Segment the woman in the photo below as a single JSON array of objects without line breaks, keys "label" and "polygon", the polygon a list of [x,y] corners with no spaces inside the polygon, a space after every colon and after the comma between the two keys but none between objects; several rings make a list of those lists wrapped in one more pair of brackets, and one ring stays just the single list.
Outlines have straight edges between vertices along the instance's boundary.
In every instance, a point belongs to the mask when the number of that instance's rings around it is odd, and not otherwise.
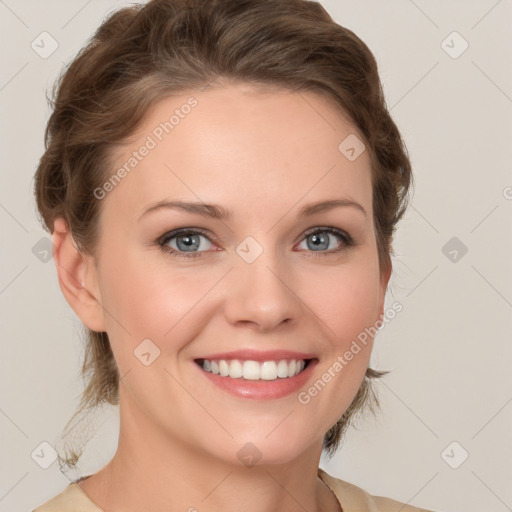
[{"label": "woman", "polygon": [[[411,177],[410,163],[398,130],[387,111],[374,57],[357,35],[335,23],[319,4],[302,0],[153,0],[146,4],[122,9],[109,16],[62,77],[46,134],[47,146],[36,173],[35,193],[43,222],[53,235],[54,254],[61,291],[88,331],[87,350],[83,371],[89,380],[78,413],[105,402],[119,405],[121,425],[117,453],[102,470],[77,480],[36,511],[238,510],[337,511],[416,511],[421,510],[387,498],[371,496],[361,488],[328,475],[318,467],[322,450],[334,454],[353,415],[373,403],[371,380],[384,374],[368,367],[374,336],[385,315],[384,300],[391,271],[392,234],[405,209]],[[64,462],[73,466],[79,456],[72,452]]]}]

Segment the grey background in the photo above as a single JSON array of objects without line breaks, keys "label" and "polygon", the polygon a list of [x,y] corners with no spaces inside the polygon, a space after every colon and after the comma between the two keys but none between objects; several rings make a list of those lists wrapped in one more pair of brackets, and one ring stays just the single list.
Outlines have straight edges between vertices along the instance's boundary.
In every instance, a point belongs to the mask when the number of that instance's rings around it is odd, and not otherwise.
[{"label": "grey background", "polygon": [[[512,358],[512,277],[509,266],[512,259],[512,178],[510,156],[512,137],[512,1],[322,0],[323,5],[339,23],[351,29],[366,42],[377,58],[389,108],[405,139],[415,171],[415,189],[410,208],[396,235],[394,266],[388,300],[401,302],[403,309],[379,334],[372,360],[374,367],[393,371],[377,385],[383,409],[377,419],[366,415],[347,435],[343,449],[331,460],[322,459],[322,468],[373,493],[439,511],[512,511],[512,379],[510,369]],[[45,96],[63,65],[71,60],[107,14],[129,2],[109,0],[28,1],[0,0],[1,73],[0,77],[1,149],[0,225],[2,241],[0,291],[2,355],[0,377],[0,511],[28,511],[60,492],[76,475],[63,474],[51,459],[51,445],[56,446],[63,428],[76,407],[82,384],[78,377],[82,352],[78,321],[59,290],[53,260],[44,261],[49,238],[37,222],[32,192],[34,171],[43,150],[43,132],[49,113]],[[114,453],[117,440],[117,411],[110,407],[87,426],[91,438],[78,469],[84,475],[100,469]],[[30,46],[46,30],[59,46],[45,59]]]}]

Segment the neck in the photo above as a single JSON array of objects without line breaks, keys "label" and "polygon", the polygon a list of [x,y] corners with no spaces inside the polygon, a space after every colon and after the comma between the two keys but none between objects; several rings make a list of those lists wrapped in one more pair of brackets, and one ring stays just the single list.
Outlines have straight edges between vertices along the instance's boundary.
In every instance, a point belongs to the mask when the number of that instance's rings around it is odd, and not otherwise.
[{"label": "neck", "polygon": [[133,423],[121,413],[121,425],[118,448],[114,457],[104,468],[80,483],[81,488],[96,505],[105,511],[139,512],[146,509],[154,512],[220,510],[224,512],[239,512],[242,504],[244,512],[268,512],[284,510],[291,512],[340,511],[340,507],[335,496],[318,477],[318,468],[321,452],[321,443],[302,451],[295,459],[281,464],[257,464],[250,466],[236,464],[213,457],[182,440],[175,439],[153,427]]}]

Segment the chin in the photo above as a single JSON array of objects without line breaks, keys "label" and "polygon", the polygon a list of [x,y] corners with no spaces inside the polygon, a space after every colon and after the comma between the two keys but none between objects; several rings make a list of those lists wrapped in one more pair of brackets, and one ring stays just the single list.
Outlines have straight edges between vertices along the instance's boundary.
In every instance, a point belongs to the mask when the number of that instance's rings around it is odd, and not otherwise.
[{"label": "chin", "polygon": [[[296,435],[288,429],[284,428],[282,432],[274,432],[269,435],[269,431],[261,432],[251,432],[246,435],[242,434],[237,435],[234,439],[223,445],[216,445],[222,449],[216,451],[216,456],[225,460],[230,464],[247,466],[247,467],[267,465],[283,465],[294,461],[304,452],[311,449],[315,442],[302,436],[297,431]],[[320,450],[321,444],[321,440],[316,440]],[[227,453],[230,456],[226,459]]]}]

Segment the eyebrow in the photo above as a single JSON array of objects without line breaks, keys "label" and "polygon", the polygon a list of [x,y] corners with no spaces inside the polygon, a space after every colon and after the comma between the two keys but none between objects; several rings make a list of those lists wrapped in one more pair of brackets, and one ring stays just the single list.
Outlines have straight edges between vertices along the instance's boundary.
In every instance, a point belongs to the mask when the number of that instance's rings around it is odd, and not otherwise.
[{"label": "eyebrow", "polygon": [[[229,220],[233,218],[233,213],[221,206],[197,202],[173,201],[168,201],[164,200],[150,205],[142,214],[139,219],[152,212],[162,209],[173,209],[221,220]],[[302,218],[338,207],[352,207],[363,213],[366,218],[367,214],[366,211],[360,203],[347,199],[333,199],[312,203],[301,208],[298,214],[298,218]]]}]

